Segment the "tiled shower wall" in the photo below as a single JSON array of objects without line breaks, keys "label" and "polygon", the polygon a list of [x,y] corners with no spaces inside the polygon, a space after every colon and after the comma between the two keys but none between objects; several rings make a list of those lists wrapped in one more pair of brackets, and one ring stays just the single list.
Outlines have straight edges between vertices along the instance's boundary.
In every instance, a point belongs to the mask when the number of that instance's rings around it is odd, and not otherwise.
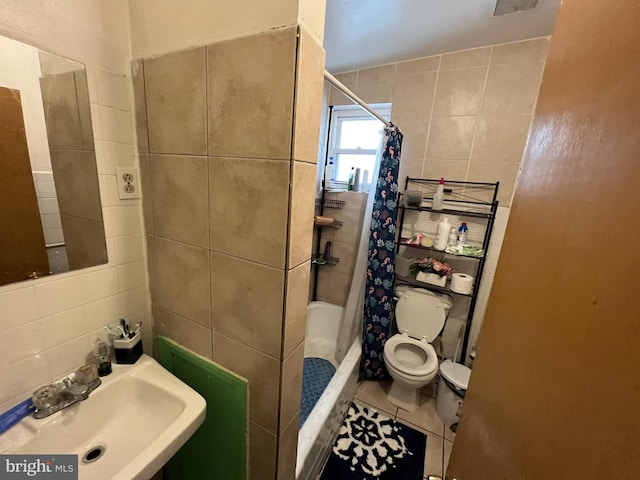
[{"label": "tiled shower wall", "polygon": [[[490,245],[470,337],[470,345],[474,345],[483,319],[509,213],[509,208],[530,126],[550,39],[546,37],[443,54],[339,74],[337,78],[368,103],[392,103],[392,120],[405,133],[400,171],[401,189],[407,175],[413,177],[474,181],[500,182],[498,216]],[[331,86],[329,105],[351,104],[346,98]],[[456,327],[449,332],[445,331],[448,344],[456,345]]]},{"label": "tiled shower wall", "polygon": [[343,209],[333,209],[325,207],[324,214],[344,223],[340,229],[324,228],[320,229],[320,252],[323,253],[327,240],[332,242],[332,256],[339,258],[339,262],[334,266],[328,264],[315,266],[318,270],[316,294],[318,300],[345,307],[351,286],[364,217],[364,213],[368,194],[363,192],[327,192],[324,198],[345,202]]},{"label": "tiled shower wall", "polygon": [[145,222],[148,250],[153,314],[157,333],[164,335],[250,380],[250,467],[253,478],[294,478],[311,246],[318,139],[323,82],[324,50],[303,30],[295,26],[135,62],[133,67]]}]

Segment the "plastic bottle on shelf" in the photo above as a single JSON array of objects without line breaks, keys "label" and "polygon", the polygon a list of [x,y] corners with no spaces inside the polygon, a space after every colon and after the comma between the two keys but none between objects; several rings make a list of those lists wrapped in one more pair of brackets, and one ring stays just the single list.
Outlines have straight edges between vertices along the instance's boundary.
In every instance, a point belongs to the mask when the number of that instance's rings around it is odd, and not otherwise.
[{"label": "plastic bottle on shelf", "polygon": [[432,210],[442,210],[444,205],[444,178],[441,178],[438,185],[436,192],[433,198],[432,205]]},{"label": "plastic bottle on shelf", "polygon": [[457,244],[460,248],[461,247],[465,244],[466,244],[468,228],[466,222],[462,222],[462,223],[458,230]]},{"label": "plastic bottle on shelf", "polygon": [[437,233],[434,242],[433,248],[440,251],[444,251],[447,247],[448,237],[451,227],[447,217],[444,217],[442,221],[438,225]]},{"label": "plastic bottle on shelf", "polygon": [[348,178],[348,186],[347,190],[349,191],[353,191],[354,182],[355,178],[355,169],[356,168],[352,167]]},{"label": "plastic bottle on shelf", "polygon": [[335,169],[332,155],[329,159],[329,162],[325,167],[324,183],[325,189],[327,189],[331,188],[331,183],[335,181]]},{"label": "plastic bottle on shelf", "polygon": [[360,168],[356,168],[355,173],[353,185],[353,190],[357,192],[361,192],[361,170]]},{"label": "plastic bottle on shelf", "polygon": [[457,243],[457,232],[455,228],[456,227],[451,227],[450,232],[448,238],[447,246],[450,247],[455,247]]}]

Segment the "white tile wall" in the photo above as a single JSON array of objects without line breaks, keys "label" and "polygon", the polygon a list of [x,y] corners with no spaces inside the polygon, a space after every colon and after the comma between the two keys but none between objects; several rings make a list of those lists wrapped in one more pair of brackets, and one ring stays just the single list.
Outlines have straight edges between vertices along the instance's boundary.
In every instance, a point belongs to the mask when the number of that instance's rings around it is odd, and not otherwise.
[{"label": "white tile wall", "polygon": [[115,175],[115,167],[118,166],[130,167],[137,166],[137,160],[134,145],[117,143],[106,141],[97,140],[95,143],[96,148],[97,166],[99,174],[106,174]]},{"label": "white tile wall", "polygon": [[105,231],[110,232],[112,236],[123,236],[143,233],[143,227],[142,220],[140,216],[141,208],[138,206],[127,206],[123,207],[103,207],[103,216],[105,227]]},{"label": "white tile wall", "polygon": [[133,235],[118,237],[114,238],[114,253],[113,255],[117,264],[123,264],[144,259],[145,257],[145,245],[143,242],[143,234],[136,234],[138,235]]},{"label": "white tile wall", "polygon": [[100,110],[100,119],[102,126],[101,136],[97,139],[130,145],[134,143],[133,117],[130,111],[124,111],[104,106],[97,106]]},{"label": "white tile wall", "polygon": [[131,107],[132,101],[130,87],[130,79],[123,75],[118,74],[105,70],[97,70],[97,79],[99,100],[102,105],[127,112],[131,111]]},{"label": "white tile wall", "polygon": [[38,203],[39,209],[41,214],[59,214],[59,209],[57,199],[44,198],[46,199],[38,199]]},{"label": "white tile wall", "polygon": [[469,352],[475,347],[477,340],[478,334],[482,325],[494,277],[497,264],[505,234],[510,211],[510,207],[498,207],[496,218],[490,244],[488,250],[482,282],[478,296],[474,318],[470,333],[469,342]]},{"label": "white tile wall", "polygon": [[[130,78],[112,73],[106,68],[93,65],[85,59],[88,74],[94,135],[109,259],[107,265],[62,274],[33,281],[0,287],[0,403],[0,413],[29,396],[39,386],[52,381],[74,370],[88,359],[96,338],[107,338],[103,326],[124,316],[133,323],[143,321],[145,350],[151,352],[151,316],[140,200],[119,201],[116,188],[115,166],[138,166],[135,146]],[[58,212],[56,199],[42,198],[39,202],[45,215],[54,215]],[[53,216],[48,216],[43,221],[53,228],[58,224]],[[47,187],[38,189],[43,193],[48,192]]]}]

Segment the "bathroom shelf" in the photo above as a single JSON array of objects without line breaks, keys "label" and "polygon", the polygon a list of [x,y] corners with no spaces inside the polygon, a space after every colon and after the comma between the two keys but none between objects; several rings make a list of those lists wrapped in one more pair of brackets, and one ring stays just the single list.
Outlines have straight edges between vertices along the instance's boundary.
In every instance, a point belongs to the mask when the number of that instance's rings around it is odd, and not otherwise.
[{"label": "bathroom shelf", "polygon": [[337,181],[333,180],[335,181],[330,181],[325,184],[325,190],[329,193],[337,191],[348,191],[348,181]]},{"label": "bathroom shelf", "polygon": [[348,185],[348,181],[331,181],[324,186],[324,191],[328,193],[341,192],[345,192],[349,191],[360,192],[368,193],[370,191],[371,185],[370,183],[364,184],[361,185],[360,190],[349,190]]},{"label": "bathroom shelf", "polygon": [[320,206],[327,208],[336,209],[342,209],[346,205],[346,201],[330,199],[324,198],[323,198],[315,200],[319,207]]},{"label": "bathroom shelf", "polygon": [[425,247],[421,245],[411,245],[404,242],[409,239],[405,238],[401,238],[399,242],[396,242],[396,245],[419,249],[434,252],[435,255],[440,254],[446,256],[455,257],[468,258],[478,260],[485,257],[484,255],[480,256],[476,256],[460,254],[449,253],[445,251],[437,250],[432,247]]},{"label": "bathroom shelf", "polygon": [[338,264],[341,258],[330,256],[326,258],[322,255],[318,254],[314,254],[311,259],[311,263],[315,265],[327,265],[334,266]]},{"label": "bathroom shelf", "polygon": [[400,209],[413,210],[421,212],[429,212],[439,214],[444,214],[462,216],[481,218],[487,219],[491,217],[491,213],[486,213],[478,211],[471,210],[457,209],[448,208],[439,210],[435,210],[430,207],[423,206],[421,207],[417,207],[400,205],[399,207]]},{"label": "bathroom shelf", "polygon": [[[467,258],[476,260],[475,280],[471,294],[462,294],[452,291],[448,286],[442,287],[418,281],[412,276],[406,277],[395,274],[395,282],[459,296],[470,298],[465,327],[460,361],[466,365],[469,345],[469,336],[475,310],[487,253],[496,216],[498,204],[497,195],[499,187],[499,182],[494,183],[457,181],[445,180],[445,193],[444,208],[440,210],[432,210],[431,205],[439,183],[439,179],[427,179],[406,177],[405,190],[414,190],[423,193],[420,205],[404,205],[402,193],[399,202],[399,214],[396,243],[396,254],[402,246],[434,252],[435,256],[440,253],[441,257],[456,258]],[[485,251],[483,256],[460,255],[436,250],[432,247],[424,247],[420,245],[408,245],[403,242],[408,239],[401,237],[407,211],[416,211],[420,214],[439,214],[451,216],[478,218],[480,221],[474,222],[475,228],[484,223],[483,241],[481,247]]]},{"label": "bathroom shelf", "polygon": [[314,224],[316,227],[323,228],[332,228],[336,230],[340,229],[343,226],[344,222],[340,221],[334,219],[332,223],[333,224],[328,225],[322,224],[315,221],[314,220]]},{"label": "bathroom shelf", "polygon": [[452,290],[447,286],[443,287],[423,282],[418,281],[413,277],[409,277],[397,275],[395,277],[397,283],[400,283],[439,292],[467,297],[472,297],[472,294],[465,294],[456,292]]}]

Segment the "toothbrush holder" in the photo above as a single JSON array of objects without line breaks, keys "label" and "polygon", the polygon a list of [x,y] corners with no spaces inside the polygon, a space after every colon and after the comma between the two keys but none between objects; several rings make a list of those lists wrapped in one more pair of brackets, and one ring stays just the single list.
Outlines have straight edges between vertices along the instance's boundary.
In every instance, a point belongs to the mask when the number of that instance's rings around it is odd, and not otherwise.
[{"label": "toothbrush holder", "polygon": [[117,364],[133,364],[140,358],[143,353],[142,335],[139,330],[132,338],[116,339],[113,342],[116,360]]}]

